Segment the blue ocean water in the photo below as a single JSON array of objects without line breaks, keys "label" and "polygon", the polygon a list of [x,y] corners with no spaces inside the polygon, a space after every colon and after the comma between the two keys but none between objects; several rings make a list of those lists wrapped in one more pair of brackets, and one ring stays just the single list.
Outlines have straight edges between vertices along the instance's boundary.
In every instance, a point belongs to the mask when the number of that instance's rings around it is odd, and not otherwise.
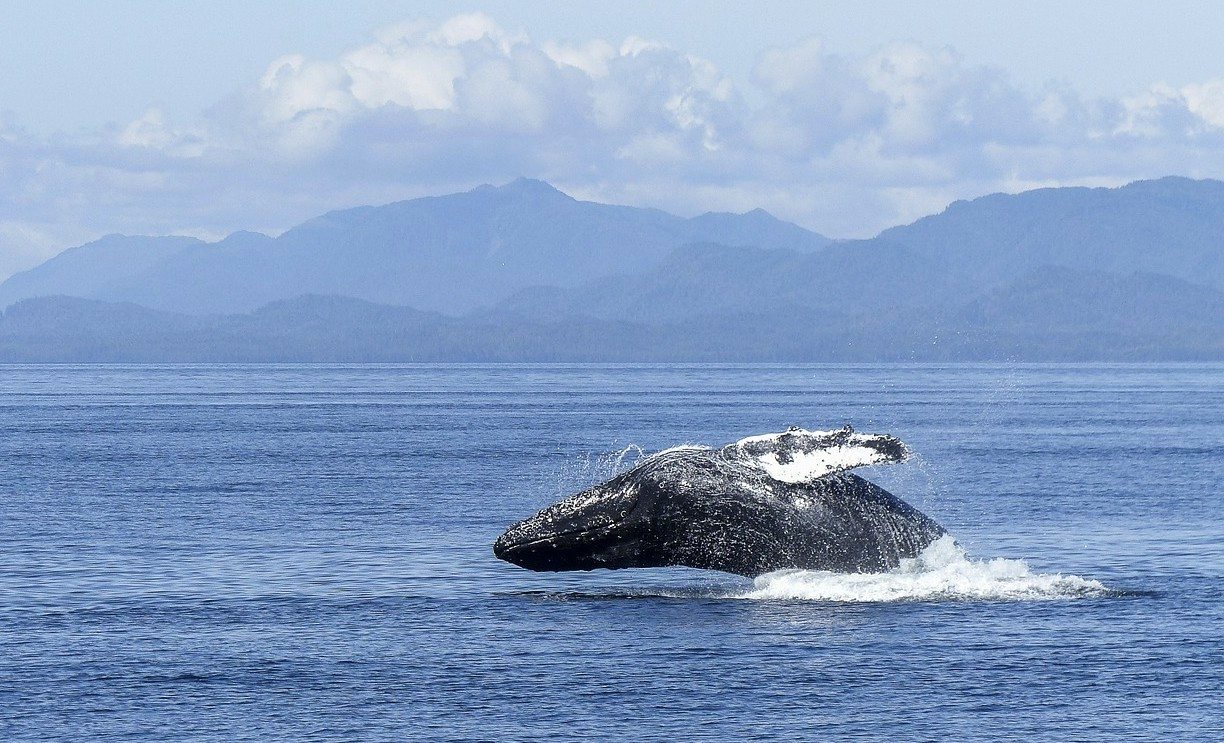
[{"label": "blue ocean water", "polygon": [[[0,738],[7,740],[754,740],[1220,740],[1224,724],[1224,365],[1072,366],[212,366],[0,366]],[[946,550],[895,574],[866,578],[814,573],[748,579],[684,569],[558,574],[533,574],[493,559],[489,545],[505,526],[629,463],[637,453],[684,442],[718,444],[793,424],[826,429],[850,422],[863,431],[896,433],[920,454],[913,462],[863,472],[944,524],[964,551]]]}]

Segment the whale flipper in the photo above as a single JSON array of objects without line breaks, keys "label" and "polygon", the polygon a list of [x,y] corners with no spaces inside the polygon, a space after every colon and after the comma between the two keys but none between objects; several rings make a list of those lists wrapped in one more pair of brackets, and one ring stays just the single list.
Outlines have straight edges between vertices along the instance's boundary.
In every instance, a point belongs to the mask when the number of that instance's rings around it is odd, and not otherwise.
[{"label": "whale flipper", "polygon": [[751,436],[723,447],[719,453],[722,458],[731,463],[763,471],[775,480],[793,484],[813,482],[823,477],[868,465],[903,461],[909,457],[909,449],[898,439],[889,435],[857,433],[848,425],[841,429],[828,431],[814,431],[793,427],[784,432]]}]

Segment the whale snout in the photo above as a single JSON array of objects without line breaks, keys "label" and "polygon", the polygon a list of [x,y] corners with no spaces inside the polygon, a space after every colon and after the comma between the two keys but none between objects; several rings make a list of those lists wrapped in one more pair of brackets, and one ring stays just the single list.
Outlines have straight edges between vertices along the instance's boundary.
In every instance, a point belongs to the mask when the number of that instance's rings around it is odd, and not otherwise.
[{"label": "whale snout", "polygon": [[557,549],[557,537],[549,534],[534,522],[534,518],[514,524],[494,542],[493,551],[497,558],[524,568],[540,571],[565,569],[561,567],[553,568],[549,566],[554,562]]},{"label": "whale snout", "polygon": [[[517,530],[513,527],[494,542],[493,551],[496,557],[517,566],[535,571],[561,571],[581,569],[592,569],[600,566],[593,563],[588,567],[584,567],[589,560],[589,553],[594,550],[584,550],[584,546],[595,542],[600,535],[595,532],[566,532],[543,534],[535,534],[535,529],[525,528]],[[521,521],[516,527],[530,523]]]},{"label": "whale snout", "polygon": [[548,507],[535,515],[512,526],[494,542],[493,551],[496,557],[524,568],[536,571],[586,570],[635,566],[641,552],[639,544],[646,524],[635,514],[636,498],[632,491],[617,489],[592,489]]}]

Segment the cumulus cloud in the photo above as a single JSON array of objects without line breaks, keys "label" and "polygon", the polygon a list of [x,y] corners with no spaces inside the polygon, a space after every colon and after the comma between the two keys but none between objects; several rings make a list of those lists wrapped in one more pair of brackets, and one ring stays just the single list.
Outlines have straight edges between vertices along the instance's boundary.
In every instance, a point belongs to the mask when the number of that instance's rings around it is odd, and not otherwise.
[{"label": "cumulus cloud", "polygon": [[818,38],[762,52],[750,79],[734,81],[707,60],[647,39],[538,41],[476,13],[436,23],[410,22],[382,29],[370,42],[327,60],[292,54],[271,60],[262,76],[191,121],[171,121],[155,108],[125,125],[88,135],[32,137],[7,118],[0,122],[0,276],[84,237],[111,231],[213,235],[240,228],[276,230],[330,208],[443,192],[524,175],[545,178],[580,196],[695,213],[707,209],[746,210],[760,206],[833,236],[862,236],[940,208],[952,200],[994,191],[1063,184],[1111,184],[1174,173],[1198,176],[1224,176],[1224,78],[1176,88],[1156,83],[1120,99],[1092,98],[1057,85],[1031,91],[1014,84],[1004,71],[972,64],[951,49],[897,42],[856,56],[833,54]]}]

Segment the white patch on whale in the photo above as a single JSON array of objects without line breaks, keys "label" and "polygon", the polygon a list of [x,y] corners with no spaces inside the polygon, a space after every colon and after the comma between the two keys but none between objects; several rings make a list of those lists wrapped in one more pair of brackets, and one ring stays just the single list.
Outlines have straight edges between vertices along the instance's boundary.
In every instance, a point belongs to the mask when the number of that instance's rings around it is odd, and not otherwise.
[{"label": "white patch on whale", "polygon": [[[898,461],[898,457],[879,445],[892,437],[854,432],[850,429],[818,431],[793,428],[785,432],[757,435],[744,438],[724,448],[724,452],[735,455],[744,463],[760,468],[773,479],[792,484],[811,482],[823,476],[874,464]],[[902,458],[909,455],[902,446]]]},{"label": "white patch on whale", "polygon": [[755,459],[760,465],[773,479],[789,483],[797,483],[808,482],[824,475],[881,462],[886,460],[877,450],[861,446],[836,446],[809,452],[798,452],[792,455],[792,461],[788,463],[779,462],[776,454],[771,452]]}]

